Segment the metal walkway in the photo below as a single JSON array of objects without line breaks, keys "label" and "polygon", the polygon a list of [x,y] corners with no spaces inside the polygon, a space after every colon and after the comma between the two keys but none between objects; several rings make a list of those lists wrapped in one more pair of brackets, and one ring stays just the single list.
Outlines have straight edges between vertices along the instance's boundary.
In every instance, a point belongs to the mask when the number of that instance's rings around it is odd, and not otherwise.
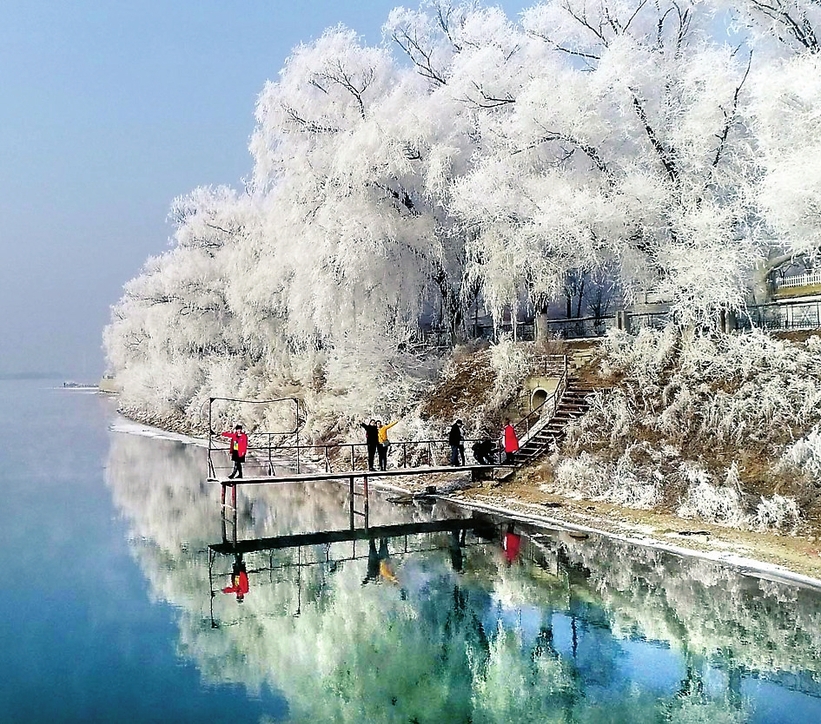
[{"label": "metal walkway", "polygon": [[499,467],[511,467],[496,465],[466,465],[464,466],[419,466],[385,470],[355,470],[277,475],[255,476],[231,479],[227,477],[208,478],[206,482],[217,483],[229,487],[241,485],[264,484],[279,484],[336,480],[346,480],[350,478],[374,478],[429,474],[439,474],[470,473],[472,478],[476,478],[479,473],[493,470]]},{"label": "metal walkway", "polygon": [[[426,474],[446,475],[470,473],[472,482],[492,474],[497,465],[473,465],[471,466],[442,466],[438,467],[422,466],[394,469],[382,471],[360,470],[295,474],[246,477],[233,479],[225,477],[217,478],[208,478],[207,482],[219,484],[221,488],[221,506],[223,510],[223,524],[233,524],[236,530],[236,521],[227,519],[225,515],[225,508],[232,510],[235,517],[237,508],[237,488],[241,485],[286,485],[330,481],[348,481],[349,488],[351,529],[356,515],[363,518],[365,527],[369,526],[369,481],[374,478],[428,475]],[[362,480],[362,493],[356,493],[356,479]],[[355,500],[358,496],[363,499],[362,509],[356,509]],[[231,503],[226,503],[227,493],[230,488],[231,494]],[[435,489],[429,492],[435,493]]]}]

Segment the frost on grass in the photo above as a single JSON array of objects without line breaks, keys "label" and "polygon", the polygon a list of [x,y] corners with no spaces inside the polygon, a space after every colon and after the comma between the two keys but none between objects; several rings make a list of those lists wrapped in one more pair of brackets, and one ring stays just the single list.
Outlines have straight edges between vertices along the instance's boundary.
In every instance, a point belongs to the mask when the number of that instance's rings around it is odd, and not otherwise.
[{"label": "frost on grass", "polygon": [[615,331],[605,339],[600,370],[606,388],[595,393],[589,413],[569,427],[563,460],[558,465],[556,479],[562,488],[617,502],[639,501],[665,505],[682,516],[730,526],[793,531],[808,509],[816,503],[821,467],[821,343],[814,337],[798,345],[757,332],[743,335],[685,337],[673,326],[661,331],[645,329],[634,337]]},{"label": "frost on grass", "polygon": [[786,448],[781,458],[780,465],[785,468],[792,469],[810,477],[817,484],[821,483],[821,431],[817,424],[807,435]]},{"label": "frost on grass", "polygon": [[724,485],[715,485],[710,481],[708,472],[695,466],[684,464],[682,474],[689,482],[685,499],[677,511],[680,517],[701,519],[708,522],[740,528],[747,527],[747,520],[742,505],[742,499],[737,484],[737,468],[731,467]]}]

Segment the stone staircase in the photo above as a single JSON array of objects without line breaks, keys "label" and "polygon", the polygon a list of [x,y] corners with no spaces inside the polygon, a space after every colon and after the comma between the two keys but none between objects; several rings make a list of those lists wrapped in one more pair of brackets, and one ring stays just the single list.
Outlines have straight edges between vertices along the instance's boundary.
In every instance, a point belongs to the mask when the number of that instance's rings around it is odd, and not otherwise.
[{"label": "stone staircase", "polygon": [[532,432],[523,436],[521,446],[516,458],[517,466],[530,464],[549,451],[550,447],[559,443],[565,438],[565,428],[568,423],[584,414],[590,408],[589,397],[595,388],[583,385],[571,377],[557,405],[555,414],[547,420],[540,421],[541,424],[533,425]]}]

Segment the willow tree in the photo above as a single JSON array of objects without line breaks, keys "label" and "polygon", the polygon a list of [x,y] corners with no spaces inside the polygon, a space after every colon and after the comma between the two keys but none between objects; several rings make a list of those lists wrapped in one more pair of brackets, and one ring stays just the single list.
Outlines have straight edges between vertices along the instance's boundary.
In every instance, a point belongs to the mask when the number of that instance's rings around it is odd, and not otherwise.
[{"label": "willow tree", "polygon": [[403,335],[426,312],[441,313],[453,336],[459,332],[466,308],[475,292],[465,288],[464,237],[456,230],[448,207],[453,175],[452,156],[470,157],[474,151],[468,133],[469,119],[460,118],[460,109],[432,98],[423,79],[396,64],[387,49],[363,47],[353,31],[335,27],[311,45],[296,49],[277,80],[266,85],[257,105],[257,125],[251,146],[255,161],[254,189],[272,195],[271,223],[289,238],[278,245],[277,259],[291,270],[289,306],[296,331],[333,340],[340,332]]}]

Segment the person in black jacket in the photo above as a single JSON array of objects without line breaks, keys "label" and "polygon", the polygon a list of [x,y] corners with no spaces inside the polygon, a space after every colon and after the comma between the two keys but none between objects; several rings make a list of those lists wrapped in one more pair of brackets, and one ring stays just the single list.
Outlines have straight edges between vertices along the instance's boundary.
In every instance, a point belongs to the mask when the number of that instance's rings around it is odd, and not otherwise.
[{"label": "person in black jacket", "polygon": [[448,437],[448,442],[451,448],[451,454],[450,463],[452,466],[465,465],[463,424],[461,419],[457,419],[451,428]]},{"label": "person in black jacket", "polygon": [[472,447],[474,459],[481,465],[490,465],[495,464],[495,459],[494,461],[496,446],[489,438],[485,438],[480,441],[475,442]]},{"label": "person in black jacket", "polygon": [[377,449],[378,441],[378,427],[375,420],[371,419],[369,423],[361,423],[361,427],[365,429],[368,460],[368,467],[369,471],[374,471],[374,457]]}]

